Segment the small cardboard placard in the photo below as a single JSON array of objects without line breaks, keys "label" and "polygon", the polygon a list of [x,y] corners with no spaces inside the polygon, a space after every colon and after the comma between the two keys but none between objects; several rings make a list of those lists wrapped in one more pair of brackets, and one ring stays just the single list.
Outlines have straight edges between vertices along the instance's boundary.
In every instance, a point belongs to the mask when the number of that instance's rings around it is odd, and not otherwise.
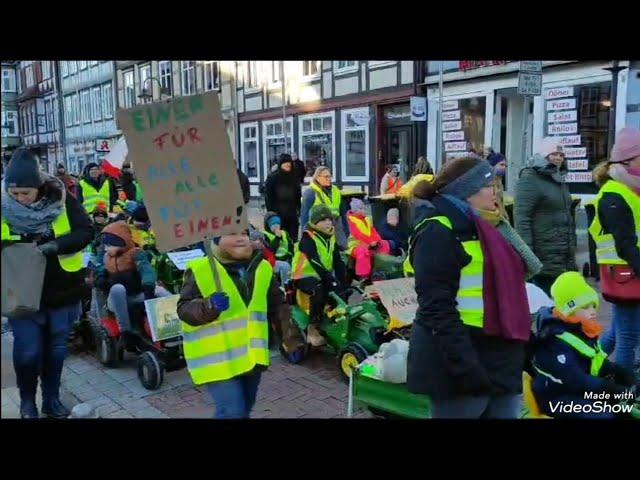
[{"label": "small cardboard placard", "polygon": [[180,295],[174,295],[147,300],[145,302],[145,306],[147,317],[151,331],[153,341],[155,342],[181,336],[182,332],[180,319],[177,314],[177,305]]}]

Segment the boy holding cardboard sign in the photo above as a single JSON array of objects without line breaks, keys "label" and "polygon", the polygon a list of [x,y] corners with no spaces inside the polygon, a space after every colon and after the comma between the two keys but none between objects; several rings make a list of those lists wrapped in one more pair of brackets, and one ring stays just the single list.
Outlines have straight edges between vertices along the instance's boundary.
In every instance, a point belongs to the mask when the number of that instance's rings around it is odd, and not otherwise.
[{"label": "boy holding cardboard sign", "polygon": [[248,418],[255,401],[261,374],[269,365],[269,354],[268,321],[274,326],[276,331],[284,333],[283,347],[290,352],[299,347],[291,335],[289,308],[274,276],[271,264],[263,258],[262,252],[253,248],[247,230],[241,233],[224,235],[213,240],[212,256],[195,259],[188,263],[177,309],[178,315],[182,323],[184,352],[190,374],[195,385],[205,385],[215,402],[215,418]]}]

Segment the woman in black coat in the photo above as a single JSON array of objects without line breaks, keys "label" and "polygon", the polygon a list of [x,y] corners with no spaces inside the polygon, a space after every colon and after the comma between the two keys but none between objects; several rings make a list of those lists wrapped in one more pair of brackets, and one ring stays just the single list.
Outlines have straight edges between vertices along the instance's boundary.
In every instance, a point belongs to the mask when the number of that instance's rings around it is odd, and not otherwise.
[{"label": "woman in black coat", "polygon": [[56,418],[66,418],[70,412],[59,400],[60,379],[67,350],[67,339],[70,327],[81,315],[81,301],[85,290],[82,251],[92,241],[92,228],[91,223],[80,203],[73,196],[68,194],[61,180],[39,171],[38,160],[27,150],[19,147],[14,154],[7,169],[2,190],[2,249],[11,248],[12,244],[22,242],[35,242],[46,259],[46,264],[39,311],[31,315],[8,319],[13,331],[14,339],[13,360],[21,401],[20,411],[22,418],[39,418],[35,399],[39,377],[42,390],[42,414]]}]

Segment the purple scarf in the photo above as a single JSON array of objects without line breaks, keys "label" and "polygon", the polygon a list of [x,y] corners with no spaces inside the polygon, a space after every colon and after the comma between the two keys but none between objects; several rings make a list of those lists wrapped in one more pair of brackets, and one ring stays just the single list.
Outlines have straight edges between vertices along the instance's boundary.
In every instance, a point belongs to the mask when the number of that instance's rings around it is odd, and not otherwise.
[{"label": "purple scarf", "polygon": [[528,341],[530,335],[531,327],[531,321],[525,284],[526,272],[523,260],[509,242],[505,240],[499,231],[477,215],[472,215],[478,234],[484,255],[483,272],[484,333],[489,336],[497,336],[510,340]]}]

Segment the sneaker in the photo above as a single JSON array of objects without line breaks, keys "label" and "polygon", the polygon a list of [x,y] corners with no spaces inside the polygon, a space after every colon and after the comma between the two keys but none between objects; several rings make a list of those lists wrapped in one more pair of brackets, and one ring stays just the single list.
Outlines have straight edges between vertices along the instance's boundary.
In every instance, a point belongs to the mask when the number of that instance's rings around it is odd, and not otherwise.
[{"label": "sneaker", "polygon": [[307,339],[310,344],[315,347],[318,347],[326,344],[326,340],[322,335],[315,324],[309,324],[307,331]]}]

